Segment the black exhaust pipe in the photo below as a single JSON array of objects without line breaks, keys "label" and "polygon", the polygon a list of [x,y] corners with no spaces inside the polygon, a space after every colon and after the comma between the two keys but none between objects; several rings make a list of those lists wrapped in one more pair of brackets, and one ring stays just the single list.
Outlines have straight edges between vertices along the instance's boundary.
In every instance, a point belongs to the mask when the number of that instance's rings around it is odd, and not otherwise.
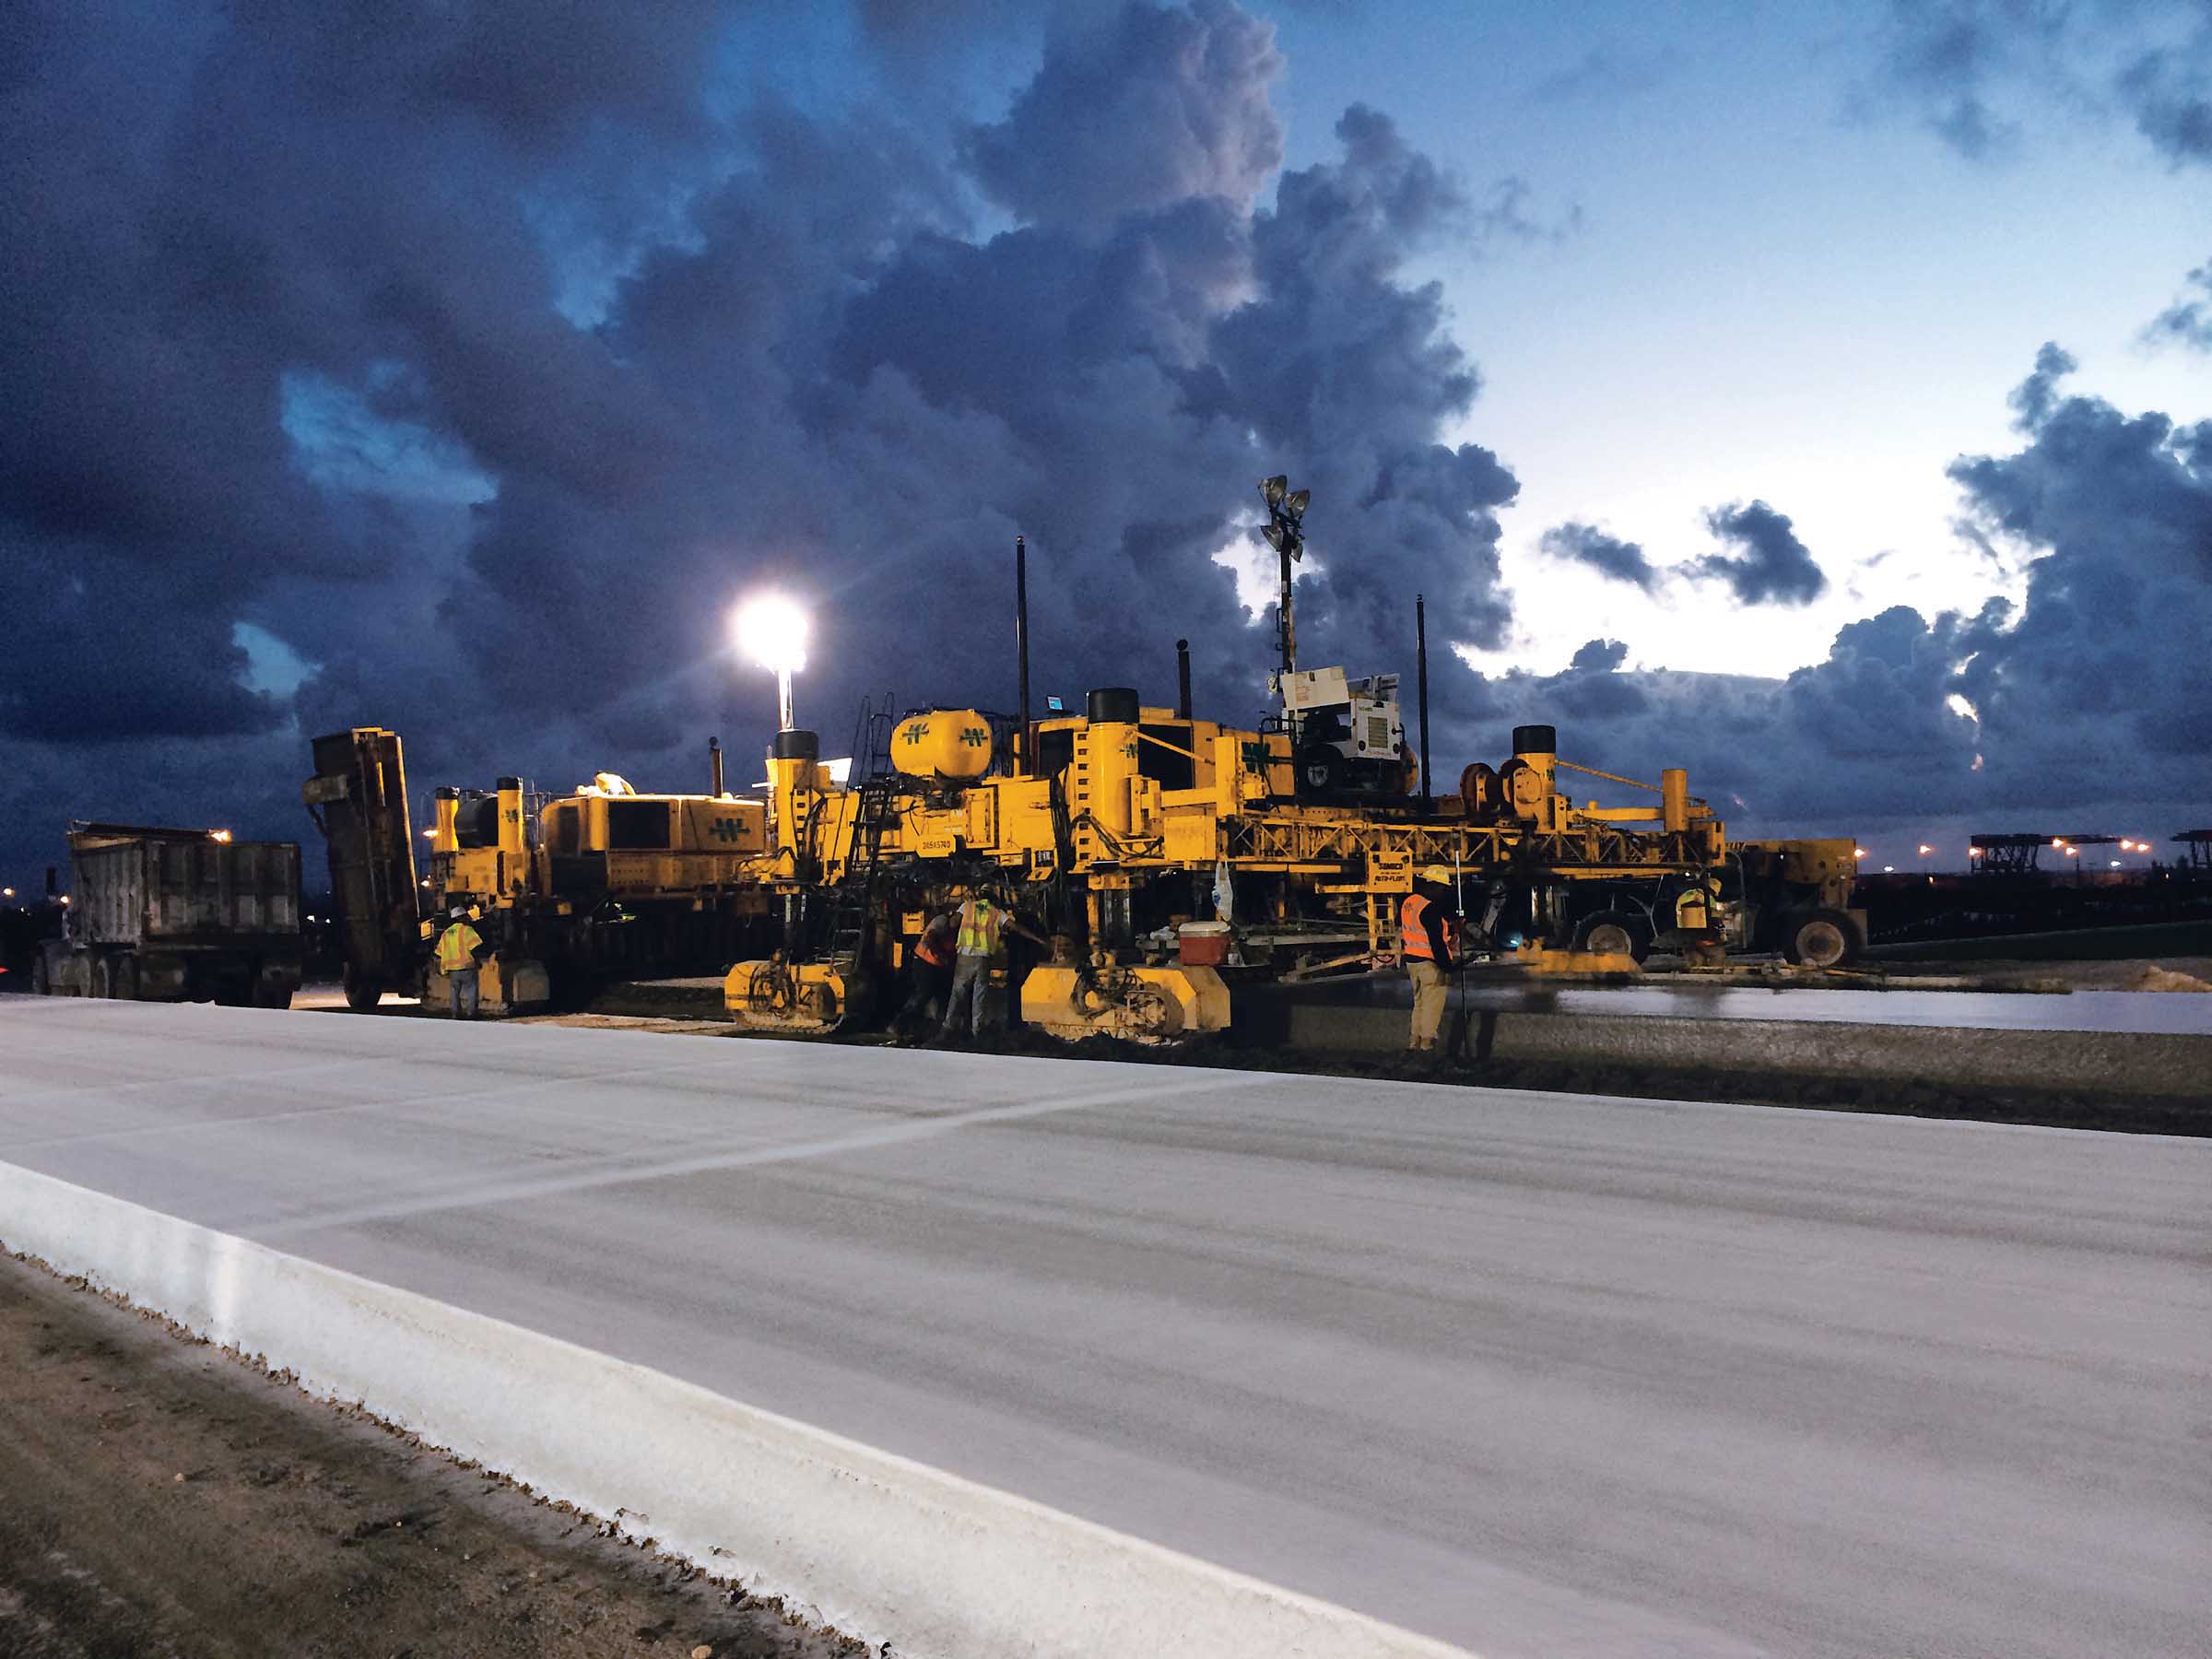
[{"label": "black exhaust pipe", "polygon": [[1016,549],[1017,602],[1016,621],[1020,730],[1018,740],[1015,771],[1017,776],[1034,773],[1034,760],[1030,752],[1033,737],[1030,692],[1028,618],[1026,590],[1026,540],[1018,535]]},{"label": "black exhaust pipe", "polygon": [[718,736],[710,736],[711,793],[717,800],[725,794],[724,784],[724,759]]},{"label": "black exhaust pipe", "polygon": [[1429,687],[1425,621],[1425,596],[1417,594],[1417,656],[1421,809],[1425,815],[1432,810],[1429,730]]},{"label": "black exhaust pipe", "polygon": [[1178,718],[1188,722],[1193,716],[1192,672],[1189,640],[1178,639],[1177,643],[1179,689]]}]

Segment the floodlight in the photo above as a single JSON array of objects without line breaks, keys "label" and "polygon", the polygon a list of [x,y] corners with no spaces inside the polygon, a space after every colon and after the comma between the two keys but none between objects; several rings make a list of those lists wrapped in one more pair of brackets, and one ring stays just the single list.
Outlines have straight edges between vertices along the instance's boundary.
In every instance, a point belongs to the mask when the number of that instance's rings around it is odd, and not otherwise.
[{"label": "floodlight", "polygon": [[1288,489],[1287,476],[1278,475],[1264,480],[1261,486],[1269,507],[1280,506],[1283,502]]},{"label": "floodlight", "polygon": [[1293,520],[1301,518],[1310,502],[1311,489],[1300,489],[1289,495],[1283,504],[1286,514]]},{"label": "floodlight", "polygon": [[806,613],[794,602],[783,595],[772,593],[757,595],[740,607],[733,625],[738,650],[757,665],[773,673],[777,679],[780,730],[792,730],[794,725],[792,677],[805,667],[809,628]]},{"label": "floodlight", "polygon": [[232,839],[232,831],[227,829],[219,829],[209,831],[210,839],[218,843],[229,843]]},{"label": "floodlight", "polygon": [[771,672],[799,672],[805,668],[809,629],[807,614],[793,601],[779,594],[764,594],[750,599],[738,610],[734,626],[737,645],[746,657],[758,666]]},{"label": "floodlight", "polygon": [[1279,524],[1271,522],[1264,527],[1263,534],[1269,546],[1279,553],[1284,549],[1285,538],[1283,528]]}]

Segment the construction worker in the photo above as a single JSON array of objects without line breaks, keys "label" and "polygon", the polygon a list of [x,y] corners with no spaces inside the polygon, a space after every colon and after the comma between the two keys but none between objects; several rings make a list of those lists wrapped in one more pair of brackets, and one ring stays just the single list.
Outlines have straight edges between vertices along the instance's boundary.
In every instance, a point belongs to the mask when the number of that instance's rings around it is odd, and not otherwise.
[{"label": "construction worker", "polygon": [[1703,877],[1691,877],[1677,893],[1675,900],[1675,924],[1686,964],[1694,968],[1724,966],[1726,959],[1721,920],[1721,882],[1717,874],[1708,872]]},{"label": "construction worker", "polygon": [[905,1033],[941,1019],[948,999],[957,960],[958,919],[957,911],[948,909],[931,915],[916,940],[912,956],[912,992],[893,1023]]},{"label": "construction worker", "polygon": [[1400,916],[1401,950],[1414,990],[1409,1052],[1434,1053],[1447,999],[1447,976],[1454,964],[1458,931],[1453,914],[1452,873],[1442,865],[1429,865],[1416,873],[1414,890],[1402,902]]},{"label": "construction worker", "polygon": [[479,970],[489,949],[479,932],[472,926],[463,907],[454,906],[438,942],[435,960],[445,978],[450,998],[450,1012],[455,1019],[475,1019],[479,1007]]},{"label": "construction worker", "polygon": [[987,893],[977,892],[962,902],[956,913],[956,960],[944,1020],[935,1041],[952,1042],[967,1025],[980,1037],[985,1030],[992,970],[1005,961],[1005,935],[1010,931],[1049,949],[1049,942],[1026,927]]}]

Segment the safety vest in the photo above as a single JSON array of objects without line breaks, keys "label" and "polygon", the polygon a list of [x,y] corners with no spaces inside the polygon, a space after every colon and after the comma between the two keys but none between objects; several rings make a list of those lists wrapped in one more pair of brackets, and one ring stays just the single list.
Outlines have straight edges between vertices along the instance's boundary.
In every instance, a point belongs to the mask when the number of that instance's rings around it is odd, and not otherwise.
[{"label": "safety vest", "polygon": [[1450,938],[1451,924],[1439,908],[1423,895],[1417,892],[1408,895],[1402,903],[1400,920],[1401,950],[1406,959],[1435,960],[1436,955],[1427,918],[1422,913],[1423,907],[1436,915],[1446,941]]},{"label": "safety vest", "polygon": [[941,917],[930,922],[917,939],[914,955],[923,962],[940,968],[952,966],[953,953],[947,948],[947,935],[953,931]]},{"label": "safety vest", "polygon": [[437,961],[441,971],[450,974],[473,965],[475,952],[483,943],[481,936],[466,921],[455,921],[445,929],[440,939],[437,951]]},{"label": "safety vest", "polygon": [[1684,889],[1676,900],[1676,924],[1678,930],[1684,932],[1705,932],[1712,926],[1710,894],[1703,885]]},{"label": "safety vest", "polygon": [[971,898],[960,905],[957,948],[960,956],[994,957],[998,951],[1002,915],[990,900]]}]

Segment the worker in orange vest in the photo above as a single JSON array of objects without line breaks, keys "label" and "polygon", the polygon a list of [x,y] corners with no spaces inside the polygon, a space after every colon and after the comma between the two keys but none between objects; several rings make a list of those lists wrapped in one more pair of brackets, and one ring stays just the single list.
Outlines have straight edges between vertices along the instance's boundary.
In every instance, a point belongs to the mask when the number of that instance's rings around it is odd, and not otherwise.
[{"label": "worker in orange vest", "polygon": [[958,912],[948,909],[930,916],[915,941],[912,956],[912,992],[893,1023],[895,1028],[908,1033],[940,1018],[950,990],[957,959]]},{"label": "worker in orange vest", "polygon": [[1455,963],[1458,930],[1452,912],[1452,875],[1443,865],[1429,865],[1417,872],[1414,889],[1403,901],[1400,913],[1401,952],[1415,991],[1408,1049],[1416,1053],[1434,1053],[1447,999],[1447,976]]}]

